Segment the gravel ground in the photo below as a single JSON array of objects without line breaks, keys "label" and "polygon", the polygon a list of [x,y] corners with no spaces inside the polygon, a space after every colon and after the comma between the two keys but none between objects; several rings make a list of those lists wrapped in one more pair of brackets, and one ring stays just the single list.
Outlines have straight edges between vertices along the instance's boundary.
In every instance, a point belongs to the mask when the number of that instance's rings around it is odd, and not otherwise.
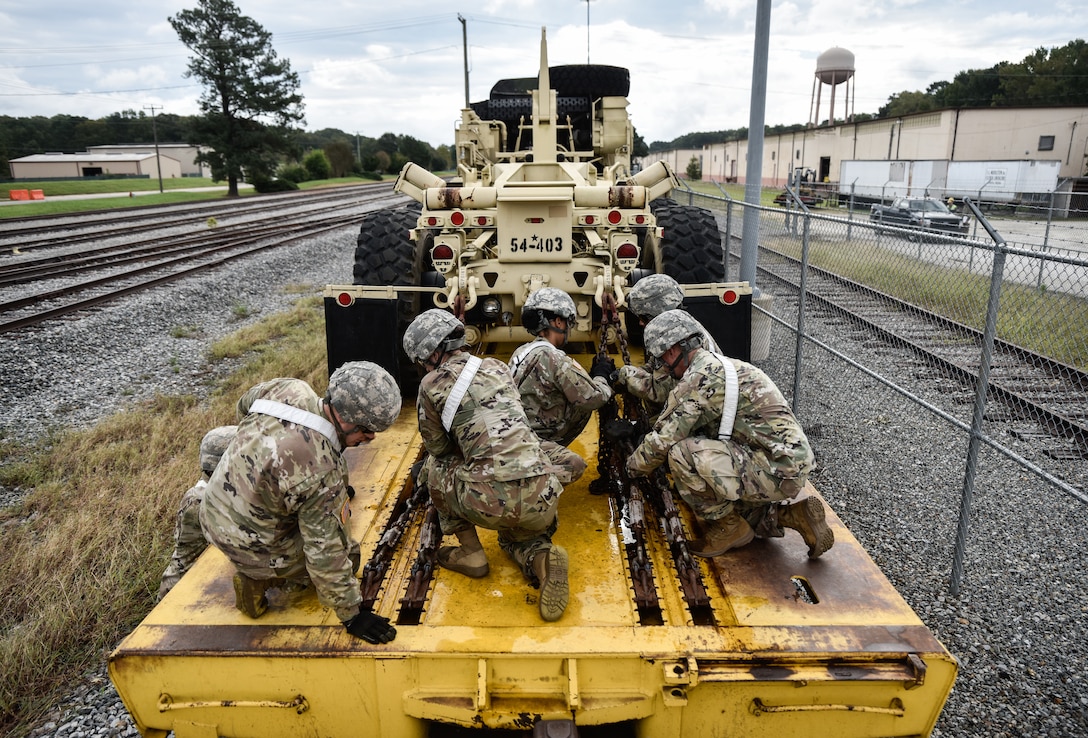
[{"label": "gravel ground", "polygon": [[[960,660],[961,674],[933,735],[963,737],[1088,736],[1088,609],[1081,567],[1088,544],[1085,507],[990,452],[982,451],[970,527],[963,585],[958,598],[948,592],[967,443],[961,432],[826,353],[812,348],[806,355],[803,395],[796,404],[815,446],[821,467],[813,481],[922,619]],[[91,318],[58,322],[29,334],[0,336],[0,373],[5,388],[0,433],[29,438],[60,426],[82,426],[153,393],[204,393],[223,365],[211,373],[202,359],[209,342],[286,306],[297,297],[281,286],[345,281],[350,275],[354,233],[347,231],[292,247],[103,308]],[[85,678],[29,736],[65,738],[137,735],[103,668]],[[904,358],[895,350],[860,337],[835,336],[841,349],[878,373],[891,376],[903,371]],[[760,363],[787,392],[792,385],[793,341],[785,329],[774,327],[771,358]],[[808,329],[836,334],[835,323],[806,318]],[[172,328],[195,325],[192,338],[172,338]],[[0,489],[0,504],[7,504],[22,491]],[[790,307],[784,299],[774,309],[787,316]]]}]

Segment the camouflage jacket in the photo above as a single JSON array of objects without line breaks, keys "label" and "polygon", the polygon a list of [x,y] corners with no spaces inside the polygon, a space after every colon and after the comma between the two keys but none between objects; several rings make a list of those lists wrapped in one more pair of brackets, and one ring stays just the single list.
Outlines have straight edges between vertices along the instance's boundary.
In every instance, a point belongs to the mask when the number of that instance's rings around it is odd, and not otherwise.
[{"label": "camouflage jacket", "polygon": [[530,427],[506,363],[485,357],[454,415],[450,433],[443,428],[441,417],[448,397],[458,377],[468,363],[469,353],[461,351],[423,378],[419,389],[417,408],[420,432],[427,451],[438,458],[453,454],[460,455],[465,461],[456,472],[462,479],[476,481],[511,481],[540,475],[546,472],[547,460],[541,449],[540,441]]},{"label": "camouflage jacket", "polygon": [[[659,359],[649,356],[644,366],[625,365],[619,368],[619,380],[634,397],[644,400],[650,405],[650,411],[655,414],[667,400],[669,395],[678,382],[672,375],[669,369],[661,363]],[[721,353],[713,337],[703,328],[704,348],[716,354]]]},{"label": "camouflage jacket", "polygon": [[604,405],[611,398],[611,388],[592,379],[586,370],[571,357],[545,339],[539,338],[534,342],[524,345],[515,351],[510,364],[514,380],[531,427],[541,438],[567,445],[578,435],[585,426],[591,413]]},{"label": "camouflage jacket", "polygon": [[349,559],[347,471],[342,455],[328,438],[315,430],[268,415],[248,412],[254,401],[261,398],[279,402],[321,415],[321,399],[304,381],[282,377],[254,386],[237,403],[238,431],[209,481],[201,511],[201,523],[206,536],[239,567],[282,569],[302,553],[307,571],[322,604],[335,610],[342,621],[355,615],[362,597]]},{"label": "camouflage jacket", "polygon": [[[733,442],[764,452],[770,464],[771,473],[783,479],[794,479],[808,473],[816,464],[807,438],[780,391],[761,369],[745,362],[729,359],[737,369],[739,388],[737,411],[731,438]],[[688,437],[717,438],[725,399],[725,371],[716,355],[701,349],[696,351],[686,372],[670,395],[666,406],[651,432],[645,437],[628,462],[629,468],[648,473],[662,464],[674,444]]]}]

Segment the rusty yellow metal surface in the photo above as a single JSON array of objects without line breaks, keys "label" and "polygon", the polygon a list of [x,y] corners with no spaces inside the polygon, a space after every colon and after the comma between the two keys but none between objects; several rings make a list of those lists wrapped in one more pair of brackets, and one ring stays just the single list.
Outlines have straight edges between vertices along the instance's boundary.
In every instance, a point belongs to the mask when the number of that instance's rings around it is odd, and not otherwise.
[{"label": "rusty yellow metal surface", "polygon": [[[400,623],[395,641],[377,647],[352,638],[310,591],[277,597],[264,617],[252,621],[235,609],[229,562],[212,548],[110,656],[110,676],[143,735],[210,736],[440,736],[442,725],[528,729],[534,720],[572,718],[582,725],[623,723],[638,736],[928,736],[955,679],[956,662],[902,599],[838,518],[829,514],[837,544],[819,560],[809,560],[800,538],[791,532],[699,564],[711,604],[713,624],[693,624],[666,542],[658,534],[648,537],[662,624],[642,625],[632,597],[620,515],[612,499],[589,494],[588,482],[596,476],[596,429],[594,421],[572,447],[590,461],[586,476],[563,492],[555,541],[569,550],[571,603],[560,622],[546,623],[539,618],[535,591],[499,548],[493,532],[480,532],[492,566],[490,576],[476,580],[438,569],[417,623]],[[413,408],[406,408],[394,427],[370,444],[347,452],[355,498],[350,527],[362,546],[364,563],[374,550],[420,449]],[[397,622],[419,535],[418,525],[408,531],[374,609]]]}]

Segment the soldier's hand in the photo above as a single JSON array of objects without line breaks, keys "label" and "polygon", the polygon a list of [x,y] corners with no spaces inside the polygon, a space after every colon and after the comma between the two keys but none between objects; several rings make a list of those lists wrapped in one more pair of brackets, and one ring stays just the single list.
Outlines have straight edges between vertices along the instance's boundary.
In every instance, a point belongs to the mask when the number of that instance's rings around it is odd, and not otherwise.
[{"label": "soldier's hand", "polygon": [[634,463],[634,456],[628,458],[626,465],[627,475],[632,478],[643,477],[648,476],[648,473],[639,468]]},{"label": "soldier's hand", "polygon": [[591,378],[601,377],[605,379],[610,385],[614,383],[615,379],[618,374],[614,361],[608,356],[598,356],[593,363],[590,372]]},{"label": "soldier's hand", "polygon": [[369,611],[362,610],[351,619],[342,623],[351,635],[373,644],[388,643],[396,637],[396,630],[390,623],[389,619]]}]

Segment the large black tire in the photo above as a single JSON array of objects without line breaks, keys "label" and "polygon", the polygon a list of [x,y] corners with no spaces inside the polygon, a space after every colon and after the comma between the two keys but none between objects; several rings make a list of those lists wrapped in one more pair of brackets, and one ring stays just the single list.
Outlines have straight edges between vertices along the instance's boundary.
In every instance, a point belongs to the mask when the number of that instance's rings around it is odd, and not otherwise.
[{"label": "large black tire", "polygon": [[[361,225],[356,247],[353,280],[354,284],[373,286],[400,285],[419,286],[422,267],[422,249],[409,239],[409,230],[416,227],[421,208],[416,203],[404,207],[375,211],[366,215]],[[387,332],[381,340],[396,341],[395,353],[399,357],[397,369],[387,367],[398,381],[404,397],[415,397],[420,378],[418,372],[403,350],[401,339],[407,327],[419,312],[419,292],[401,294],[397,302],[397,324],[395,332]]]},{"label": "large black tire", "polygon": [[609,96],[627,97],[630,90],[630,79],[629,70],[625,68],[605,65],[565,65],[549,67],[549,74],[552,87],[562,96],[587,96],[594,99]]},{"label": "large black tire", "polygon": [[657,248],[643,248],[642,266],[655,272],[668,274],[682,284],[724,282],[725,276],[721,237],[715,218],[710,211],[698,207],[682,205],[670,199],[660,198],[651,203],[651,209],[663,231],[662,241]]}]

